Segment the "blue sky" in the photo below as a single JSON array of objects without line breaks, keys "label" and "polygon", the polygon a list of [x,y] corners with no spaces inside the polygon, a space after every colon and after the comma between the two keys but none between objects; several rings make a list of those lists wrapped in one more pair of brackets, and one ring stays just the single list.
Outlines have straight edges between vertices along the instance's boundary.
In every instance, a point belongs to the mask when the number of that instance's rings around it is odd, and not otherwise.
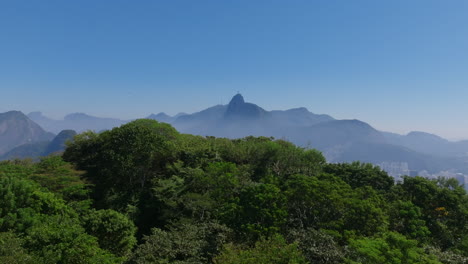
[{"label": "blue sky", "polygon": [[16,109],[26,113],[39,110],[52,117],[58,118],[72,112],[84,112],[99,116],[126,118],[142,117],[162,111],[172,114],[179,112],[193,112],[220,103],[226,104],[237,91],[241,91],[247,101],[256,103],[268,110],[305,106],[312,112],[329,114],[339,119],[361,119],[378,129],[401,133],[418,130],[434,133],[452,139],[468,138],[468,0],[439,1],[423,0],[362,1],[334,0],[319,1],[271,0],[220,1],[190,0],[145,1],[95,0],[66,1],[58,0],[2,0],[0,4],[0,112]]}]

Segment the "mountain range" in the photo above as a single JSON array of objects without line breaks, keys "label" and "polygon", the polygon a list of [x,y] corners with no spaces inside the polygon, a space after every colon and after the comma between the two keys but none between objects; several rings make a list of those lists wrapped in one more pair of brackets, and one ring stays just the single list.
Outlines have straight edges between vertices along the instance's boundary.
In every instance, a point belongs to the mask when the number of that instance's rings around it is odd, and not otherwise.
[{"label": "mountain range", "polygon": [[0,156],[0,160],[22,159],[29,158],[36,159],[43,156],[47,156],[51,154],[58,153],[62,152],[66,147],[66,142],[73,139],[73,138],[77,133],[72,130],[63,130],[56,136],[50,141],[42,141],[33,143],[29,143],[18,146],[12,149]]},{"label": "mountain range", "polygon": [[0,114],[0,160],[20,158],[35,158],[49,155],[53,153],[63,151],[65,148],[65,142],[72,139],[76,134],[76,132],[72,130],[65,130],[56,135],[50,132],[47,132],[24,114],[18,111],[11,111]]},{"label": "mountain range", "polygon": [[54,134],[46,131],[22,113],[18,111],[10,111],[5,113],[0,113],[0,155],[2,155],[8,151],[16,147],[24,144],[35,143],[43,141],[48,141],[53,139]]},{"label": "mountain range", "polygon": [[[376,164],[387,163],[397,163],[406,164],[409,170],[421,171],[425,170],[431,173],[450,170],[468,174],[468,141],[451,142],[438,136],[423,132],[413,132],[403,135],[375,130],[371,125],[359,120],[338,120],[328,115],[322,114],[316,114],[303,107],[286,110],[278,110],[268,111],[255,104],[246,102],[241,94],[236,94],[227,105],[216,105],[195,113],[189,114],[182,113],[175,116],[171,116],[164,113],[150,114],[147,118],[171,124],[180,132],[198,135],[237,138],[248,136],[265,136],[286,139],[300,146],[314,148],[322,151],[329,162],[347,162],[357,160]],[[34,112],[20,118],[27,118],[31,124],[38,123],[36,130],[41,131],[40,135],[50,140],[51,134],[43,130],[58,133],[63,130],[74,130],[78,132],[89,130],[93,130],[97,132],[115,127],[130,121],[110,118],[103,118],[95,117],[81,113],[69,114],[62,120],[56,120],[46,117],[39,112]],[[0,149],[5,153],[7,149],[11,149],[21,143],[31,143],[26,139],[14,144],[3,144],[1,129],[8,126],[0,122]],[[41,141],[39,136],[34,142]]]},{"label": "mountain range", "polygon": [[58,133],[63,130],[73,130],[78,132],[82,132],[87,130],[100,131],[110,129],[110,128],[119,126],[128,122],[128,120],[123,120],[112,118],[104,118],[91,116],[83,113],[75,113],[67,115],[61,120],[57,120],[49,118],[45,116],[40,112],[30,112],[27,116],[46,130],[53,133]]}]

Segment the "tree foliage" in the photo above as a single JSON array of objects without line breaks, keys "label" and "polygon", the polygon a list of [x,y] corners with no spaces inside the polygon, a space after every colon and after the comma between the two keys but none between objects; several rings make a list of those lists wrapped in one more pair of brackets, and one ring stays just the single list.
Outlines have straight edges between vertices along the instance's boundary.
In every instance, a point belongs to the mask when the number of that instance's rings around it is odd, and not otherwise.
[{"label": "tree foliage", "polygon": [[397,184],[385,172],[370,164],[358,163],[329,164],[319,151],[298,147],[286,141],[263,137],[249,137],[238,139],[207,137],[180,134],[169,125],[151,120],[136,120],[120,127],[99,133],[85,132],[76,136],[62,156],[49,156],[38,162],[22,160],[0,162],[0,246],[0,262],[11,263],[438,263],[464,263],[468,254],[468,196],[455,180],[406,177]]},{"label": "tree foliage", "polygon": [[226,245],[223,251],[219,256],[215,258],[214,263],[233,264],[250,264],[265,263],[288,264],[305,264],[307,261],[295,244],[288,244],[283,237],[279,235],[275,235],[268,239],[261,239],[257,241],[254,247],[243,249],[231,244]]}]

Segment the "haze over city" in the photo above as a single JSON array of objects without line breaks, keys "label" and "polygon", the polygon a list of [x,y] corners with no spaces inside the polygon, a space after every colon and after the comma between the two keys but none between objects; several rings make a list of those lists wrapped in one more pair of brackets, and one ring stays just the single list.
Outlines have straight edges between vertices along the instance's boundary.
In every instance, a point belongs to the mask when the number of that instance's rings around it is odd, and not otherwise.
[{"label": "haze over city", "polygon": [[68,113],[83,112],[97,116],[127,119],[138,118],[162,111],[172,115],[181,112],[195,112],[216,104],[226,104],[239,90],[249,102],[253,102],[268,110],[307,107],[311,112],[330,115],[338,119],[361,119],[380,130],[401,133],[418,130],[436,134],[449,139],[468,139],[468,125],[466,121],[468,90],[468,52],[468,1],[418,1],[139,1],[138,5],[130,1],[1,1],[0,6],[0,112],[19,110],[24,112],[39,111],[52,118],[61,118]]}]

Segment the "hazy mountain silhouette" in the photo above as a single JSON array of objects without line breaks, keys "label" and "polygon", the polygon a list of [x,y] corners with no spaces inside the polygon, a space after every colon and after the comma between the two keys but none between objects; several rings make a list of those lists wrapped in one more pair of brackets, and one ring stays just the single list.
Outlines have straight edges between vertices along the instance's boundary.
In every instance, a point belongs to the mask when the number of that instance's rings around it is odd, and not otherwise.
[{"label": "hazy mountain silhouette", "polygon": [[239,121],[254,120],[258,120],[267,116],[269,114],[264,109],[254,104],[245,102],[241,94],[236,94],[231,100],[226,109],[223,118],[227,121]]},{"label": "hazy mountain silhouette", "polygon": [[419,152],[436,156],[445,157],[468,157],[468,140],[453,142],[449,141],[443,138],[436,135],[424,132],[414,131],[405,135],[401,135],[393,133],[386,132],[382,132],[382,133],[390,144],[398,145],[406,147]]},{"label": "hazy mountain silhouette", "polygon": [[304,106],[300,108],[296,108],[283,111],[279,110],[274,110],[270,112],[270,123],[276,123],[281,124],[287,127],[294,126],[311,126],[318,123],[334,120],[331,116],[322,114],[320,115],[314,114],[308,111]]},{"label": "hazy mountain silhouette", "polygon": [[174,122],[178,117],[183,116],[188,114],[184,113],[179,113],[174,116],[167,115],[166,113],[162,112],[161,112],[157,114],[151,114],[147,117],[145,118],[150,119],[152,119],[160,122],[169,123]]},{"label": "hazy mountain silhouette", "polygon": [[157,114],[152,114],[145,118],[150,119],[152,119],[161,122],[169,123],[173,122],[176,118],[168,115],[166,113],[162,112]]},{"label": "hazy mountain silhouette", "polygon": [[[434,172],[438,170],[459,169],[468,174],[467,158],[468,148],[468,141],[451,142],[438,136],[422,132],[412,132],[407,135],[378,131],[365,122],[357,120],[337,120],[328,115],[320,114],[314,114],[304,107],[285,110],[278,110],[268,111],[255,104],[246,102],[241,94],[236,94],[227,105],[216,105],[192,114],[183,113],[172,116],[163,113],[151,114],[147,118],[171,124],[182,133],[188,133],[197,135],[236,138],[248,136],[271,136],[288,140],[300,146],[320,149],[330,162],[341,162],[358,160],[372,163],[389,162],[407,162],[412,170],[426,170]],[[28,115],[47,130],[57,132],[66,129],[72,129],[80,132],[86,130],[100,131],[112,128],[128,122],[118,119],[93,117],[82,113],[69,114],[62,120],[55,120],[45,117],[39,112],[33,112]]]},{"label": "hazy mountain silhouette", "polygon": [[57,125],[58,120],[56,120],[49,118],[45,116],[40,112],[32,112],[27,115],[31,120],[32,120],[39,125],[45,130],[53,133],[57,133],[61,131],[60,129],[56,128],[56,123]]},{"label": "hazy mountain silhouette", "polygon": [[113,128],[121,125],[128,122],[128,121],[112,118],[104,118],[91,116],[83,113],[75,113],[65,116],[63,120],[56,120],[46,117],[40,112],[33,112],[27,115],[46,130],[54,133],[58,133],[63,130],[74,130],[78,132],[82,132],[88,130],[92,130],[96,132]]},{"label": "hazy mountain silhouette", "polygon": [[277,110],[273,111],[268,111],[254,104],[245,102],[244,98],[239,93],[232,98],[228,105],[218,105],[193,114],[184,116],[175,120],[173,124],[176,128],[182,132],[200,135],[209,135],[232,138],[243,137],[252,135],[257,136],[273,136],[279,138],[285,138],[297,144],[304,146],[308,145],[323,150],[329,147],[339,144],[347,144],[355,141],[386,142],[382,134],[364,122],[356,120],[336,120],[327,115],[318,115],[310,112],[305,108],[298,108],[282,111]]},{"label": "hazy mountain silhouette", "polygon": [[294,130],[289,132],[289,139],[297,144],[304,146],[310,144],[314,147],[322,150],[326,150],[329,147],[337,145],[344,145],[359,142],[386,143],[384,136],[368,124],[358,120],[332,120],[334,121],[322,122],[315,125]]},{"label": "hazy mountain silhouette", "polygon": [[43,141],[47,141],[53,138],[55,136],[53,134],[45,131],[37,124],[31,120],[25,115],[21,112],[17,111],[9,111],[11,112],[1,113],[0,116],[0,155],[1,155],[14,148],[21,145],[29,143],[34,143]]},{"label": "hazy mountain silhouette", "polygon": [[180,132],[199,135],[235,138],[249,136],[272,136],[278,138],[283,138],[301,146],[315,148],[323,152],[329,162],[342,162],[358,160],[372,163],[391,162],[407,162],[411,170],[426,170],[433,172],[455,168],[461,169],[468,172],[468,167],[463,160],[439,157],[433,154],[443,146],[444,151],[437,154],[443,154],[447,157],[454,153],[464,152],[462,147],[454,148],[454,146],[464,145],[468,146],[468,142],[450,142],[437,136],[419,132],[414,132],[404,136],[396,134],[378,131],[365,122],[357,120],[337,120],[327,115],[318,115],[310,112],[305,108],[298,108],[281,111],[268,111],[254,104],[246,102],[241,94],[236,94],[227,105],[218,105],[190,115],[186,115],[178,118],[172,123]]},{"label": "hazy mountain silhouette", "polygon": [[73,140],[74,136],[77,135],[76,131],[72,130],[63,130],[50,142],[45,150],[45,155],[47,155],[58,152],[64,151],[66,147],[66,142],[70,140]]},{"label": "hazy mountain silhouette", "polygon": [[240,93],[232,98],[228,105],[217,105],[193,114],[179,117],[172,123],[180,132],[202,135],[207,135],[232,138],[244,137],[252,135],[257,136],[271,136],[280,137],[287,136],[287,131],[294,127],[301,127],[308,126],[322,122],[333,120],[330,116],[313,114],[304,108],[299,108],[282,111],[268,111],[254,104],[246,102]]},{"label": "hazy mountain silhouette", "polygon": [[29,158],[35,159],[44,156],[64,151],[66,147],[66,142],[73,139],[73,138],[77,133],[72,130],[65,130],[60,132],[57,136],[52,139],[52,141],[45,141],[33,143],[29,143],[18,146],[10,150],[3,155],[0,156],[0,160],[16,159],[16,158],[20,159]]}]

